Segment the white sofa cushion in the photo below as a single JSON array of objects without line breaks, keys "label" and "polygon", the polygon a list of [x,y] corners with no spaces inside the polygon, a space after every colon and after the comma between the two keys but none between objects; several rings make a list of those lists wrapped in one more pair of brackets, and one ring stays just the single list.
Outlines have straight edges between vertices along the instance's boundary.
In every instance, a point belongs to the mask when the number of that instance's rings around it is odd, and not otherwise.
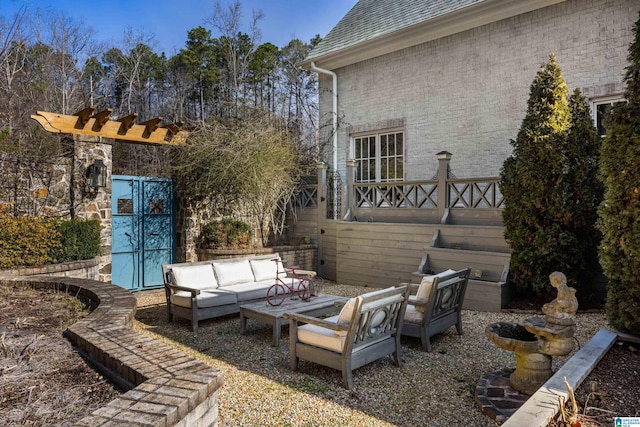
[{"label": "white sofa cushion", "polygon": [[237,284],[254,282],[254,277],[249,260],[245,259],[244,260],[221,262],[213,262],[213,267],[219,286],[223,287]]},{"label": "white sofa cushion", "polygon": [[177,266],[171,268],[172,282],[177,285],[199,290],[206,289],[215,289],[218,287],[218,283],[214,274],[214,271],[211,264],[200,264],[198,265]]},{"label": "white sofa cushion", "polygon": [[[237,300],[236,294],[219,289],[214,289],[207,291],[201,291],[199,295],[196,298],[196,303],[198,308],[214,307],[231,304],[235,304]],[[191,294],[186,291],[180,291],[171,295],[170,300],[172,304],[187,308],[191,308]]]},{"label": "white sofa cushion", "polygon": [[[430,294],[434,278],[437,277],[439,278],[455,273],[455,270],[449,269],[435,275],[424,276],[421,281],[419,288],[416,294],[416,299],[428,299]],[[424,312],[426,308],[425,306],[416,306],[416,311]]]},{"label": "white sofa cushion", "polygon": [[255,281],[271,280],[273,284],[275,281],[276,275],[279,271],[278,277],[286,277],[286,272],[283,265],[282,261],[280,260],[276,262],[271,259],[259,259],[255,260],[250,260],[251,269],[252,269]]},{"label": "white sofa cushion", "polygon": [[[346,335],[337,335],[333,330],[318,326],[309,324],[306,324],[298,327],[298,339],[300,342],[322,348],[339,353],[342,353],[346,339]],[[324,319],[328,321],[330,319]]]},{"label": "white sofa cushion", "polygon": [[273,285],[273,281],[263,281],[261,282],[257,282],[241,283],[226,287],[225,290],[236,294],[237,301],[240,303],[251,300],[266,298],[267,290]]}]

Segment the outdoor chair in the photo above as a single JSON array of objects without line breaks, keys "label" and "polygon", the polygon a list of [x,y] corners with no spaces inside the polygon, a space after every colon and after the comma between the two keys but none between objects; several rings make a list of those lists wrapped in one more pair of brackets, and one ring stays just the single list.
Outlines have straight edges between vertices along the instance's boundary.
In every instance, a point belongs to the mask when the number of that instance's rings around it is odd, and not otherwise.
[{"label": "outdoor chair", "polygon": [[459,271],[449,270],[430,276],[425,276],[420,284],[406,284],[412,288],[405,314],[401,335],[420,338],[423,349],[427,352],[431,351],[430,336],[446,331],[450,326],[455,326],[458,334],[463,335],[461,312],[470,272],[470,267]]},{"label": "outdoor chair", "polygon": [[392,355],[396,366],[401,366],[401,352],[400,335],[410,287],[404,285],[370,292],[349,300],[342,309],[339,315],[324,319],[295,313],[285,313],[284,317],[290,320],[290,368],[297,371],[300,358],[341,371],[343,384],[349,390],[353,388],[352,371],[358,368],[388,355]]}]

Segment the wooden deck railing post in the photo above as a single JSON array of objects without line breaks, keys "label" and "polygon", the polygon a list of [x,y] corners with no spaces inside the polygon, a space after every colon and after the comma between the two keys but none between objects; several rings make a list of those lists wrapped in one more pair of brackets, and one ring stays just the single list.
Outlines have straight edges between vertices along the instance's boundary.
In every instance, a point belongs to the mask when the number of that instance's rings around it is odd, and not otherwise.
[{"label": "wooden deck railing post", "polygon": [[449,165],[452,154],[446,151],[442,151],[436,154],[439,162],[438,169],[438,179],[437,204],[438,216],[442,224],[446,224],[448,222],[449,210],[449,193],[447,183],[448,177]]},{"label": "wooden deck railing post", "polygon": [[346,162],[347,170],[347,188],[345,200],[346,200],[346,213],[350,220],[353,216],[355,205],[355,193],[354,188],[356,167],[357,163],[355,160],[351,159]]},{"label": "wooden deck railing post", "polygon": [[327,165],[324,163],[319,163],[316,165],[317,169],[317,215],[316,238],[318,248],[317,249],[317,261],[316,270],[319,275],[323,276],[321,261],[323,257],[323,238],[322,240],[323,229],[327,215]]}]

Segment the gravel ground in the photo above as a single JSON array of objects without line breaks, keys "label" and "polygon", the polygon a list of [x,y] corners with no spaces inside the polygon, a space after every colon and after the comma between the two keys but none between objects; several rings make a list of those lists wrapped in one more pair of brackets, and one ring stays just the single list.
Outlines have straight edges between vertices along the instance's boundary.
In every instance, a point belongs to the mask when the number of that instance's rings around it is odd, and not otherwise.
[{"label": "gravel ground", "polygon": [[[163,290],[138,292],[137,329],[180,349],[224,373],[224,384],[219,393],[219,426],[497,426],[496,422],[481,412],[474,399],[474,392],[478,379],[484,374],[515,365],[514,355],[493,345],[484,334],[485,325],[500,321],[517,321],[541,313],[520,311],[497,313],[463,311],[464,335],[458,336],[453,327],[432,339],[433,349],[430,353],[423,352],[419,339],[402,337],[404,366],[396,368],[389,356],[354,371],[354,388],[351,392],[341,387],[341,372],[303,361],[298,372],[289,370],[288,329],[283,327],[281,345],[277,348],[271,346],[271,328],[264,324],[249,319],[247,335],[240,335],[238,315],[200,322],[198,334],[191,333],[189,322],[167,323],[164,294]],[[601,312],[591,313],[578,313],[576,339],[583,346],[600,328],[607,327],[606,316]],[[367,288],[325,283],[324,293],[350,297],[372,290]],[[564,357],[554,357],[553,365],[555,371],[574,353]]]}]

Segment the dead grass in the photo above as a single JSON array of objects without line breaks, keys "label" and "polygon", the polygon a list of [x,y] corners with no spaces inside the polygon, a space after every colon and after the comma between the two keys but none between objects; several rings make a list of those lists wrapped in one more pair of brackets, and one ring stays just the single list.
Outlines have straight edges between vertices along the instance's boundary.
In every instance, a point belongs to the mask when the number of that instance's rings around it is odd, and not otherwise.
[{"label": "dead grass", "polygon": [[63,335],[66,328],[88,313],[87,308],[75,297],[52,291],[36,291],[30,288],[17,288],[0,286],[0,377],[0,426],[67,426],[89,414],[118,396],[119,392],[98,373],[88,366]]}]

